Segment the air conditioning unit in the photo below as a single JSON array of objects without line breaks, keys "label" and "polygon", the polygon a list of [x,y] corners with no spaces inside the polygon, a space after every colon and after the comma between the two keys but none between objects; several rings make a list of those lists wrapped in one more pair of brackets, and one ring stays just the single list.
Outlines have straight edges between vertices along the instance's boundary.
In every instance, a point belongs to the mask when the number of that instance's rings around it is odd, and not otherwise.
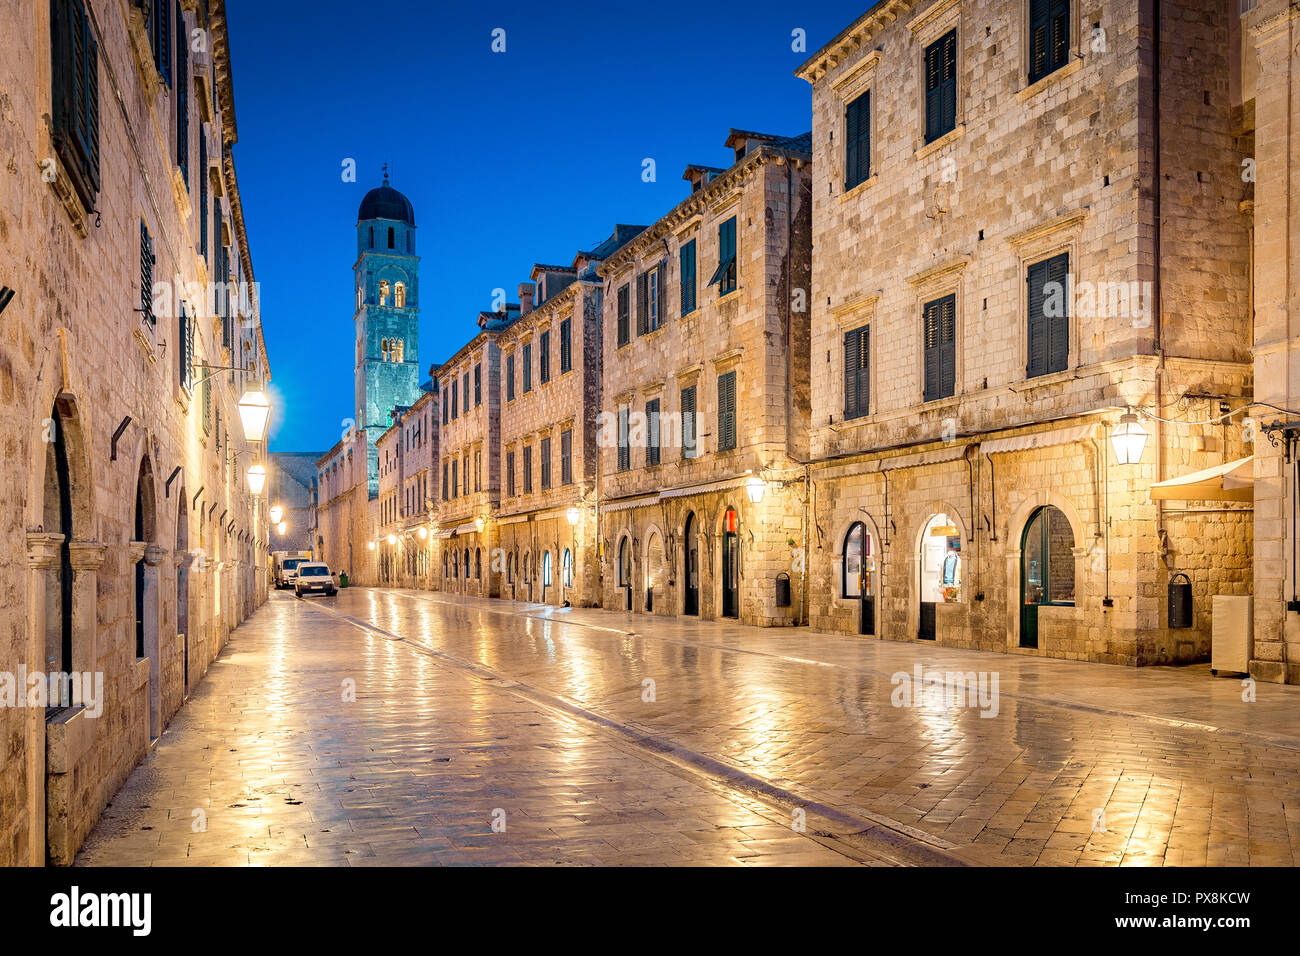
[{"label": "air conditioning unit", "polygon": [[1217,676],[1219,672],[1236,673],[1248,673],[1250,660],[1253,655],[1253,600],[1252,596],[1226,595],[1214,595],[1212,605],[1212,674]]}]

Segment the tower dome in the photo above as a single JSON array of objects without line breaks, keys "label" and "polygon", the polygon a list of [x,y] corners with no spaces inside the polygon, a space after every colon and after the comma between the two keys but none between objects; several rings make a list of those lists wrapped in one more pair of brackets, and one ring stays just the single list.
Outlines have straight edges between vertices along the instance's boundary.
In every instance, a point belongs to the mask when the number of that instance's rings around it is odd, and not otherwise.
[{"label": "tower dome", "polygon": [[414,214],[412,204],[406,196],[389,185],[387,172],[385,171],[383,184],[367,192],[360,205],[358,212],[358,221],[381,219],[394,220],[403,222],[410,226],[415,226]]}]

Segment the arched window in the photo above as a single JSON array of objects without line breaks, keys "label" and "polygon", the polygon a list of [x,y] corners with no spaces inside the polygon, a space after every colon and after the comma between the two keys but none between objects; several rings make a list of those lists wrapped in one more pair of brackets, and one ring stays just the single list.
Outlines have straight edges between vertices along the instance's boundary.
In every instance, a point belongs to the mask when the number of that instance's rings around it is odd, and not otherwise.
[{"label": "arched window", "polygon": [[475,548],[475,555],[474,565],[475,569],[475,579],[482,580],[481,555],[481,548]]},{"label": "arched window", "polygon": [[572,552],[567,548],[563,550],[562,561],[562,582],[565,588],[573,588],[573,563]]},{"label": "arched window", "polygon": [[1073,606],[1075,602],[1074,532],[1068,518],[1059,508],[1049,505],[1038,508],[1031,516],[1022,537],[1021,560],[1021,583],[1022,601],[1020,647],[1038,647],[1038,608],[1044,605]]},{"label": "arched window", "polygon": [[628,588],[631,584],[631,551],[629,539],[624,537],[620,544],[618,568],[618,586]]},{"label": "arched window", "polygon": [[841,597],[848,599],[858,598],[865,594],[871,595],[871,578],[873,569],[871,537],[862,522],[856,522],[850,528],[845,539],[843,553]]},{"label": "arched window", "polygon": [[522,579],[524,583],[529,583],[531,579],[531,552],[525,552],[522,567]]},{"label": "arched window", "polygon": [[542,583],[543,587],[550,587],[552,583],[552,557],[549,550],[543,553],[542,562]]},{"label": "arched window", "polygon": [[389,227],[388,232],[388,249],[395,249],[395,231],[393,227]]},{"label": "arched window", "polygon": [[400,362],[404,361],[404,341],[398,338],[395,342],[393,361],[401,363]]},{"label": "arched window", "polygon": [[457,552],[452,551],[451,573],[452,578],[459,578],[459,557]]},{"label": "arched window", "polygon": [[445,580],[448,576],[449,566],[449,558],[448,554],[444,552],[442,566],[442,575]]},{"label": "arched window", "polygon": [[383,338],[381,341],[381,348],[383,359],[385,362],[389,361],[390,355],[390,346],[389,339]]},{"label": "arched window", "polygon": [[470,553],[468,548],[465,548],[463,553],[464,559],[464,575],[467,580],[470,576]]},{"label": "arched window", "polygon": [[514,579],[514,571],[516,560],[516,555],[512,552],[507,556],[506,573],[507,583],[513,583]]},{"label": "arched window", "polygon": [[398,308],[404,308],[406,305],[406,292],[404,282],[398,281],[394,287],[394,305]]},{"label": "arched window", "polygon": [[388,280],[381,280],[379,286],[379,305],[383,306],[387,305],[388,299],[390,292],[390,284]]},{"label": "arched window", "polygon": [[359,285],[356,291],[356,297],[357,309],[361,308],[363,301],[363,290]]}]

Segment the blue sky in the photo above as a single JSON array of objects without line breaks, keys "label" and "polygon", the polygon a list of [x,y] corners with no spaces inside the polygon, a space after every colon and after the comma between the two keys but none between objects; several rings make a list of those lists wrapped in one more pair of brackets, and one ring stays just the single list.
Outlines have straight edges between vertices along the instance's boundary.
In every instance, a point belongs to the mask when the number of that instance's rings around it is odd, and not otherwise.
[{"label": "blue sky", "polygon": [[[394,182],[415,204],[421,279],[420,362],[425,369],[449,356],[477,330],[473,320],[499,286],[513,299],[534,262],[564,262],[608,236],[615,222],[649,224],[687,195],[681,174],[687,164],[729,165],[723,142],[730,127],[793,135],[810,129],[810,88],[792,72],[809,54],[792,50],[792,30],[804,29],[808,53],[826,43],[871,4],[866,0],[819,0],[800,9],[787,3],[718,4],[661,2],[652,5],[562,4],[463,3],[228,0],[239,141],[235,154],[273,378],[273,450],[327,450],[339,437],[341,420],[353,414],[353,266],[357,206],[390,162]],[[492,30],[505,29],[506,53],[491,52]],[[643,159],[655,159],[657,182],[642,181]],[[356,160],[357,182],[342,181],[343,160]]]}]

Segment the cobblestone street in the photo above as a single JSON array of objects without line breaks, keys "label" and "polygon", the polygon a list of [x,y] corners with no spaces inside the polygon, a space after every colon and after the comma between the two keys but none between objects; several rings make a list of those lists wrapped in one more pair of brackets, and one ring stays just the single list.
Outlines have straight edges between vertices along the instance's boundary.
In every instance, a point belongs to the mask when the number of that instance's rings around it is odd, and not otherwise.
[{"label": "cobblestone street", "polygon": [[[1291,687],[1260,685],[1256,702],[1242,703],[1240,680],[1211,678],[1207,667],[1128,669],[770,629],[463,598],[427,592],[348,589],[334,599],[299,601],[280,593],[241,628],[167,731],[114,799],[77,859],[87,865],[444,864],[849,864],[968,863],[1134,865],[1293,864],[1299,833],[1300,728]],[[930,669],[998,673],[997,715],[929,705],[891,706],[891,674]]]}]

